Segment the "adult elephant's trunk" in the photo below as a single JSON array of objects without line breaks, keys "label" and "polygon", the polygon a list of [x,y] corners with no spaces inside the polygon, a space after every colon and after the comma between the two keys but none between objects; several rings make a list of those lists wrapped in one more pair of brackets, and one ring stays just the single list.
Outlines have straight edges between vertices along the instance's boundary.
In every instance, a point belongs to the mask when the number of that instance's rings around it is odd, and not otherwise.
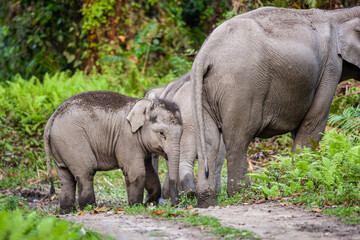
[{"label": "adult elephant's trunk", "polygon": [[168,168],[169,174],[169,187],[170,193],[172,200],[172,204],[173,206],[178,205],[179,201],[178,190],[177,192],[178,180],[179,169],[180,151],[180,145],[179,141],[174,141],[171,145],[171,150],[169,154],[168,155],[168,162],[169,170]]},{"label": "adult elephant's trunk", "polygon": [[194,119],[197,143],[197,147],[198,159],[199,163],[204,161],[205,165],[205,175],[207,179],[209,175],[208,159],[206,155],[205,132],[205,128],[203,108],[202,98],[203,92],[203,78],[210,69],[210,65],[206,68],[203,67],[204,61],[201,60],[201,55],[198,54],[197,58],[196,58],[192,68],[191,75],[192,91],[193,101],[192,99],[193,107],[193,119]]}]

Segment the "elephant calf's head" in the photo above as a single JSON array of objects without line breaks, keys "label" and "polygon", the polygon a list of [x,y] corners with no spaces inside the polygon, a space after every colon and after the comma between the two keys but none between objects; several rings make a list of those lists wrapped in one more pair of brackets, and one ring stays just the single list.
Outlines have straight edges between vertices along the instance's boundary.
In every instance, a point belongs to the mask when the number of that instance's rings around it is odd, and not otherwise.
[{"label": "elephant calf's head", "polygon": [[137,102],[127,117],[128,121],[130,122],[132,130],[135,134],[139,129],[141,133],[142,142],[148,151],[161,154],[166,158],[171,157],[177,154],[180,142],[182,131],[182,122],[180,110],[175,103],[160,99],[153,99],[143,98]]}]

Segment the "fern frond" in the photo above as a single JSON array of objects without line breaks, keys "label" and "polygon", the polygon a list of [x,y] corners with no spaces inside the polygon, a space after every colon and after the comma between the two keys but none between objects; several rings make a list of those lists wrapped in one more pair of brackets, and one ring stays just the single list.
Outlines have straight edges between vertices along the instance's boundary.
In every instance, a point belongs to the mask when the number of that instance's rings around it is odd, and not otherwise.
[{"label": "fern frond", "polygon": [[347,132],[345,133],[358,135],[360,130],[360,106],[356,107],[357,108],[350,106],[344,110],[342,114],[330,114],[329,117],[328,123],[330,126],[337,127]]}]

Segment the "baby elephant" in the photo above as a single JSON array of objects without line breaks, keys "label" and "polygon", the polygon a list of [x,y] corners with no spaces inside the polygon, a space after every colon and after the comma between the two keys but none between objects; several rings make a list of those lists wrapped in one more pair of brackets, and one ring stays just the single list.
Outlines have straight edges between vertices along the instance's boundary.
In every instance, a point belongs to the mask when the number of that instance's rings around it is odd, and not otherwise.
[{"label": "baby elephant", "polygon": [[149,195],[148,202],[157,202],[161,195],[161,187],[159,179],[152,165],[151,154],[156,153],[162,155],[169,160],[170,188],[173,206],[178,203],[177,178],[179,163],[179,145],[182,132],[182,121],[180,112],[176,104],[165,100],[150,99],[146,98],[138,99],[107,91],[90,91],[77,94],[64,101],[53,114],[47,123],[44,134],[44,143],[51,184],[51,192],[54,192],[53,182],[51,174],[50,151],[53,157],[61,186],[60,206],[62,213],[68,213],[75,208],[75,187],[78,186],[78,202],[81,209],[90,204],[95,204],[95,197],[93,185],[93,179],[96,171],[106,171],[121,168],[125,177],[129,204],[143,203],[144,187]]}]

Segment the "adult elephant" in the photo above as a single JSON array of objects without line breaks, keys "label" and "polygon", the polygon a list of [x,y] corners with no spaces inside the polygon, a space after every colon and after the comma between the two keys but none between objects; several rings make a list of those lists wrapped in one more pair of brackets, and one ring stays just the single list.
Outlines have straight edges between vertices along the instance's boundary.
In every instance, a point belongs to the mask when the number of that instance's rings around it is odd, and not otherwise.
[{"label": "adult elephant", "polygon": [[[325,128],[334,92],[339,82],[351,78],[360,79],[360,7],[330,11],[314,9],[310,10],[296,10],[265,7],[229,19],[216,28],[204,43],[194,61],[191,72],[195,122],[196,130],[199,135],[199,162],[205,157],[206,149],[204,135],[204,107],[210,114],[222,132],[226,148],[228,173],[227,192],[230,197],[240,190],[239,182],[246,180],[247,168],[246,153],[249,142],[255,137],[267,138],[276,135],[291,132],[294,140],[293,151],[299,146],[311,147],[313,142],[318,143]],[[214,199],[215,195],[204,191],[205,197]]]},{"label": "adult elephant", "polygon": [[[207,178],[200,176],[196,184],[194,174],[194,164],[197,156],[196,139],[194,128],[194,123],[192,113],[191,94],[188,94],[191,92],[190,73],[187,73],[174,81],[164,86],[150,89],[146,94],[145,97],[149,98],[162,99],[173,102],[180,108],[183,124],[183,131],[180,142],[179,184],[179,191],[182,191],[186,195],[194,195],[198,191],[195,189],[209,189],[206,191],[212,191],[219,192],[221,188],[221,173],[225,152],[225,147],[220,133],[215,123],[209,115],[205,112],[205,127],[206,131],[205,136],[208,151],[206,154],[209,160],[210,170],[210,177]],[[169,184],[169,176],[168,173],[164,183],[162,194],[164,198],[170,197]],[[157,168],[158,164],[158,158],[153,158],[154,167]],[[206,204],[214,205],[217,202],[208,203],[207,199],[203,199]],[[203,167],[203,163],[199,163],[199,167]],[[212,201],[217,199],[208,199]]]}]

